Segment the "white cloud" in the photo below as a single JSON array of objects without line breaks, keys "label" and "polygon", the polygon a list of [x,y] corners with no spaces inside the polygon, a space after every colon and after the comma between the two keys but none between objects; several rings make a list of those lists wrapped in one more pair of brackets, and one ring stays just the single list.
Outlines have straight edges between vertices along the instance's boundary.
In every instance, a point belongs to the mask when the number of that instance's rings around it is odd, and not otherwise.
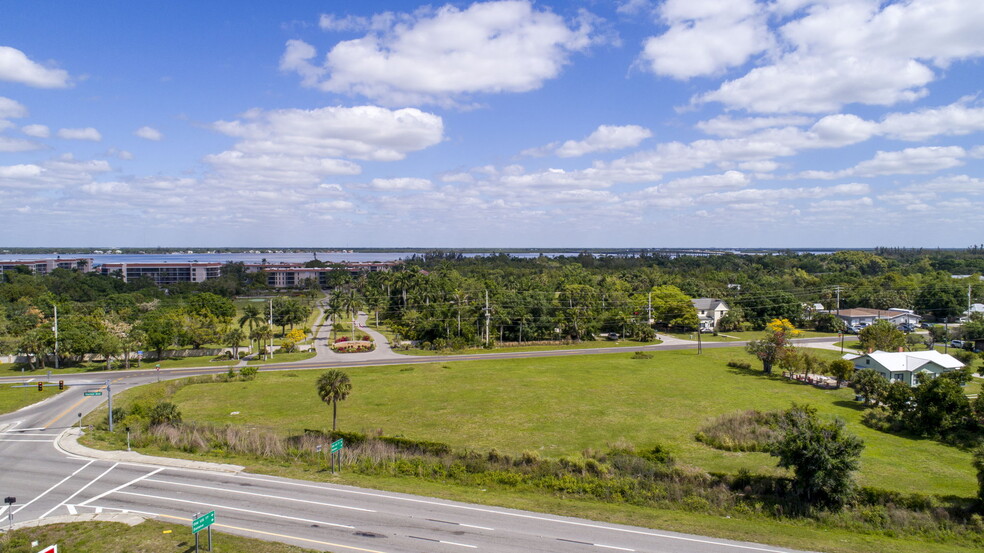
[{"label": "white cloud", "polygon": [[114,148],[109,148],[106,153],[107,156],[114,157],[123,160],[130,160],[134,159],[134,155],[130,151]]},{"label": "white cloud", "polygon": [[801,116],[761,117],[743,118],[735,119],[728,115],[721,115],[709,120],[698,122],[695,127],[708,134],[725,137],[736,137],[745,135],[751,132],[766,128],[793,126],[802,126],[810,123],[813,119]]},{"label": "white cloud", "polygon": [[226,176],[246,182],[285,184],[316,184],[322,176],[335,175],[355,175],[361,172],[360,166],[345,160],[328,158],[293,156],[282,154],[249,155],[238,151],[226,151],[219,154],[205,156],[204,160]]},{"label": "white cloud", "polygon": [[640,61],[654,73],[681,79],[687,79],[697,76],[716,74],[725,69],[742,65],[752,56],[761,53],[772,46],[772,38],[769,32],[764,11],[754,0],[730,0],[726,2],[683,0],[667,0],[660,9],[661,18],[670,27],[664,34],[646,39]]},{"label": "white cloud", "polygon": [[927,94],[926,86],[938,77],[931,65],[943,69],[954,61],[984,56],[984,42],[980,30],[984,25],[984,4],[975,0],[912,0],[905,2],[881,2],[877,0],[831,1],[810,0],[771,5],[773,16],[778,17],[777,32],[771,34],[779,46],[765,57],[764,64],[733,80],[725,82],[717,90],[694,97],[697,102],[716,101],[730,107],[759,112],[799,112],[816,113],[836,111],[846,104],[889,105],[916,100]]},{"label": "white cloud", "polygon": [[910,113],[895,113],[887,115],[879,125],[881,134],[894,138],[913,141],[922,140],[939,135],[963,135],[984,130],[984,107],[968,107],[969,98],[950,105],[936,108],[929,108]]},{"label": "white cloud", "polygon": [[6,46],[0,46],[0,80],[5,81],[15,82],[38,88],[63,88],[69,86],[69,76],[67,72],[61,69],[48,68],[31,60],[20,50]]},{"label": "white cloud", "polygon": [[34,124],[30,125],[27,125],[21,128],[21,131],[26,135],[38,138],[46,138],[50,136],[50,131],[48,127],[44,125],[38,124]]},{"label": "white cloud", "polygon": [[369,185],[371,188],[379,190],[429,190],[433,188],[431,180],[420,178],[391,178],[387,179],[381,178],[372,179]]},{"label": "white cloud", "polygon": [[951,176],[942,176],[928,182],[910,186],[905,188],[905,191],[911,193],[923,193],[938,194],[944,196],[959,194],[979,195],[984,194],[984,179],[965,175],[953,175]]},{"label": "white cloud", "polygon": [[43,170],[40,166],[32,164],[19,164],[21,165],[5,166],[0,166],[0,179],[14,179],[34,177],[40,176]]},{"label": "white cloud", "polygon": [[102,137],[98,130],[91,127],[85,128],[63,128],[58,130],[57,136],[63,139],[75,140],[100,141]]},{"label": "white cloud", "polygon": [[0,119],[15,118],[20,118],[25,117],[29,114],[27,108],[18,102],[9,98],[0,96]]},{"label": "white cloud", "polygon": [[2,136],[0,136],[0,152],[19,152],[36,150],[44,148],[44,146],[35,142],[27,140]]},{"label": "white cloud", "polygon": [[[327,54],[322,65],[310,63],[317,56],[314,47],[299,40],[290,40],[281,62],[281,70],[299,72],[306,86],[317,86],[324,91],[363,95],[386,104],[453,103],[461,94],[511,92],[523,92],[539,88],[545,80],[556,77],[572,52],[583,50],[592,43],[590,18],[583,16],[573,29],[559,16],[549,11],[534,9],[530,2],[524,0],[475,3],[463,10],[450,5],[435,9],[422,8],[412,15],[393,16],[385,28],[358,39],[339,42]],[[332,18],[329,27],[341,25]]]},{"label": "white cloud", "polygon": [[234,149],[251,155],[276,154],[296,156],[339,157],[377,161],[394,161],[404,159],[408,153],[435,145],[443,139],[443,120],[439,116],[412,108],[392,110],[375,106],[329,107],[311,110],[287,109],[269,111],[253,110],[244,114],[241,120],[215,122],[212,127],[222,133],[243,139]]},{"label": "white cloud", "polygon": [[134,135],[141,138],[152,141],[159,141],[163,139],[163,134],[158,130],[154,128],[147,126],[143,126],[134,131]]},{"label": "white cloud", "polygon": [[961,159],[966,156],[965,150],[957,145],[948,147],[932,147],[910,148],[894,152],[878,151],[874,158],[860,163],[852,169],[852,174],[863,176],[869,176],[899,174],[916,174],[929,173],[962,165]]},{"label": "white cloud", "polygon": [[644,127],[633,125],[620,126],[606,125],[601,125],[590,135],[583,140],[579,141],[568,140],[556,149],[556,154],[560,157],[575,157],[595,152],[615,150],[637,146],[641,141],[652,136],[652,132]]}]

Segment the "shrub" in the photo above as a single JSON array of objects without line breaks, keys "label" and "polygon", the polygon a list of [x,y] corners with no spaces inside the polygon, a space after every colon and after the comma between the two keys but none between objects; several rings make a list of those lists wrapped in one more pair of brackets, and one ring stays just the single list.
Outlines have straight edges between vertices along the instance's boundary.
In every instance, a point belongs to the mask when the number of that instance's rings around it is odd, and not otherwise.
[{"label": "shrub", "polygon": [[151,426],[155,426],[165,424],[170,425],[174,425],[181,422],[181,414],[176,405],[170,402],[160,402],[153,407],[149,414],[149,418]]},{"label": "shrub", "polygon": [[651,359],[653,358],[653,354],[642,351],[637,351],[632,354],[632,359]]},{"label": "shrub", "polygon": [[730,360],[727,364],[728,367],[746,370],[751,370],[751,364],[747,362],[735,360]]},{"label": "shrub", "polygon": [[717,449],[728,451],[766,451],[770,443],[776,436],[776,423],[779,416],[775,413],[764,413],[752,410],[722,415],[700,429],[694,437],[699,441]]},{"label": "shrub", "polygon": [[255,367],[247,366],[241,368],[239,372],[241,378],[246,381],[254,380],[259,370]]}]

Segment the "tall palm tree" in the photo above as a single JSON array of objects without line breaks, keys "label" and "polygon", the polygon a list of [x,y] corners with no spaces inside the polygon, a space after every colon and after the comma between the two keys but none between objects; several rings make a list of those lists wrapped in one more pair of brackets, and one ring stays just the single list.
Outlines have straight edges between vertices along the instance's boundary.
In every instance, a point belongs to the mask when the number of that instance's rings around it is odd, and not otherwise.
[{"label": "tall palm tree", "polygon": [[350,289],[345,293],[340,295],[339,300],[340,306],[343,313],[347,313],[351,316],[352,334],[352,339],[355,340],[356,336],[356,329],[355,320],[363,302],[354,289]]},{"label": "tall palm tree", "polygon": [[316,384],[319,397],[324,402],[331,405],[333,410],[332,419],[332,431],[336,431],[337,413],[337,402],[346,399],[351,391],[352,385],[348,375],[346,373],[336,369],[332,369],[325,372],[320,375]]},{"label": "tall palm tree", "polygon": [[238,320],[239,327],[241,330],[244,326],[248,326],[249,330],[250,347],[252,348],[253,332],[254,328],[266,322],[260,308],[253,304],[248,304],[244,307],[242,316]]}]

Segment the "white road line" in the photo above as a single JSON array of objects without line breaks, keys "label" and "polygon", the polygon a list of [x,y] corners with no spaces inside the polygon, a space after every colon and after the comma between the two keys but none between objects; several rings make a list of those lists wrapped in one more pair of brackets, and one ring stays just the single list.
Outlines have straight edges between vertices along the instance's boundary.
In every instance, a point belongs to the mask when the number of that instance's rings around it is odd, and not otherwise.
[{"label": "white road line", "polygon": [[18,508],[14,513],[15,514],[19,512],[33,503],[74,476],[86,468],[96,460],[90,460],[83,466],[48,489],[43,492],[27,503]]},{"label": "white road line", "polygon": [[52,439],[43,440],[31,439],[19,439],[7,437],[0,437],[0,441],[5,442],[24,442],[47,443],[52,443],[56,440]]},{"label": "white road line", "polygon": [[459,543],[441,540],[439,540],[440,543],[452,545],[469,548],[477,548],[477,546],[473,545]]},{"label": "white road line", "polygon": [[101,507],[96,507],[94,512],[98,514],[103,512],[103,508]]},{"label": "white road line", "polygon": [[84,506],[93,501],[103,498],[105,496],[123,489],[131,485],[155,474],[163,470],[163,468],[158,468],[153,471],[115,488],[104,493],[89,499],[79,504],[79,506]]},{"label": "white road line", "polygon": [[269,499],[278,499],[286,501],[302,503],[335,508],[374,513],[378,511],[367,509],[321,502],[283,497],[260,493],[226,489],[207,486],[153,479],[147,479],[146,482],[150,482],[209,490],[229,493],[263,497]]},{"label": "white road line", "polygon": [[54,507],[39,517],[40,518],[45,518],[49,514],[68,502],[111,471],[118,466],[118,463],[114,464],[94,479],[87,483],[70,496]]},{"label": "white road line", "polygon": [[261,516],[265,516],[321,525],[350,529],[356,529],[352,526],[339,524],[307,519],[274,513],[270,513],[208,503],[200,501],[185,500],[181,499],[129,492],[117,492],[121,495],[129,495],[146,498],[208,506],[214,510],[223,509],[221,510],[237,511]]},{"label": "white road line", "polygon": [[2,515],[8,509],[9,505],[5,505],[2,507],[0,507],[0,515]]},{"label": "white road line", "polygon": [[624,551],[633,552],[636,550],[627,548],[598,544],[593,544],[597,547],[607,549],[617,550]]},{"label": "white road line", "polygon": [[477,529],[490,531],[494,531],[494,529],[492,528],[479,526],[475,525],[465,524],[459,523],[459,526]]},{"label": "white road line", "polygon": [[11,431],[7,433],[13,436],[23,436],[48,437],[54,439],[58,436],[53,436],[49,433],[45,434],[46,433],[28,433],[24,430],[19,431]]},{"label": "white road line", "polygon": [[76,515],[77,513],[77,511],[74,505],[65,505],[71,515]]},{"label": "white road line", "polygon": [[705,544],[766,553],[786,553],[782,551],[760,546],[724,542],[710,539],[682,536],[678,536],[655,532],[608,526],[602,524],[559,519],[523,513],[514,513],[488,508],[453,504],[410,497],[403,497],[377,493],[318,485],[237,475],[233,475],[234,478],[262,481],[268,483],[313,488],[325,491],[382,498],[407,502],[439,506],[443,507],[540,521],[587,528],[688,542]]}]

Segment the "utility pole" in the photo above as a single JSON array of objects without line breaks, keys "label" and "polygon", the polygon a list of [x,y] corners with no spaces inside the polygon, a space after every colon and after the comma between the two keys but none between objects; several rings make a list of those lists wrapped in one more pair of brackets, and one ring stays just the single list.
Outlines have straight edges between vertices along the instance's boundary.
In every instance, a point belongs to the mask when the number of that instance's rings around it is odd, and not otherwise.
[{"label": "utility pole", "polygon": [[269,303],[270,310],[269,311],[270,342],[269,354],[268,358],[273,358],[273,337],[274,333],[273,326],[273,320],[272,322],[273,315],[272,298],[270,298]]},{"label": "utility pole", "polygon": [[485,328],[485,342],[488,347],[490,338],[489,334],[490,330],[490,312],[488,292],[489,291],[485,290],[485,313],[486,317]]},{"label": "utility pole", "polygon": [[841,289],[840,285],[836,285],[836,293],[837,297],[836,302],[836,308],[837,314],[839,317],[840,313],[840,295]]},{"label": "utility pole", "polygon": [[648,294],[647,311],[647,324],[652,324],[652,294],[651,290]]},{"label": "utility pole", "polygon": [[54,340],[55,369],[59,369],[58,342],[58,320],[57,305],[53,303],[54,311],[54,327],[53,325]]}]

